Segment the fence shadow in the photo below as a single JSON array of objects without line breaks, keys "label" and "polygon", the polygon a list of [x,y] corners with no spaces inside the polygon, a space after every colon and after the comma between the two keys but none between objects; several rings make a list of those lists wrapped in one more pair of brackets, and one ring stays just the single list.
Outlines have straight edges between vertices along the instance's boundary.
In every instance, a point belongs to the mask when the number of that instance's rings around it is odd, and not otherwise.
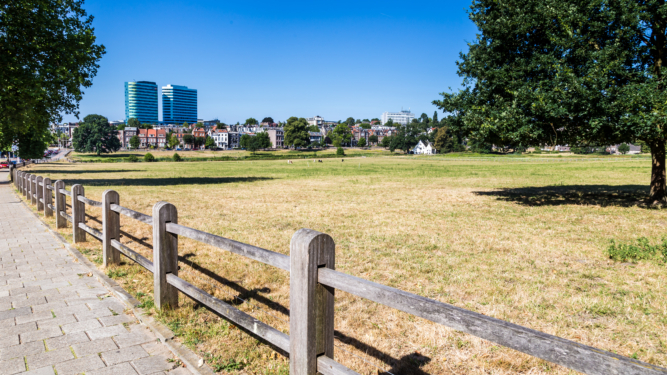
[{"label": "fence shadow", "polygon": [[84,174],[107,173],[115,173],[136,172],[144,172],[146,171],[131,169],[125,169],[103,170],[72,170],[70,169],[66,170],[56,169],[52,169],[44,170],[37,169],[28,171],[33,174],[61,174],[59,173],[66,174]]},{"label": "fence shadow", "polygon": [[68,185],[80,184],[86,186],[163,186],[186,185],[228,184],[229,183],[249,183],[259,181],[271,180],[274,178],[266,177],[176,177],[172,178],[147,178],[125,179],[67,179]]},{"label": "fence shadow", "polygon": [[644,205],[649,192],[649,187],[645,185],[565,185],[561,186],[530,187],[497,189],[493,191],[478,191],[473,193],[477,195],[495,197],[499,200],[507,201],[529,206],[587,205],[599,206],[604,207],[608,206],[627,207]]}]

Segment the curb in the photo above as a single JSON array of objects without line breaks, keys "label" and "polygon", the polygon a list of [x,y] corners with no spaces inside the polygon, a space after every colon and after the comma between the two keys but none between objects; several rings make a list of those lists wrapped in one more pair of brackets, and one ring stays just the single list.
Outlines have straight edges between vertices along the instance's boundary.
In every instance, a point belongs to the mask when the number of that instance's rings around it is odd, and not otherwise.
[{"label": "curb", "polygon": [[88,267],[97,280],[107,288],[131,310],[136,318],[151,329],[165,346],[177,357],[185,364],[186,368],[195,375],[215,375],[216,373],[198,356],[188,348],[179,342],[173,340],[175,336],[170,329],[150,316],[145,314],[144,310],[136,306],[141,303],[129,293],[122,288],[119,284],[102,272],[80,252],[65,240],[63,236],[46,224],[38,214],[34,212],[16,192],[12,186],[12,192],[20,201],[47,229],[57,240],[59,240],[68,251],[78,262]]}]

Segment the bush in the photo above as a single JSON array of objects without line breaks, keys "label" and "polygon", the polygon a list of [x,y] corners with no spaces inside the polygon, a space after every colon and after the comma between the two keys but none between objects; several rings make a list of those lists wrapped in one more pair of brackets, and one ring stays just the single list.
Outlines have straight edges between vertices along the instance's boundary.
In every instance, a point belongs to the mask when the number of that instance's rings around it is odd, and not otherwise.
[{"label": "bush", "polygon": [[130,155],[127,159],[128,162],[138,162],[139,160],[137,156],[135,155]]},{"label": "bush", "polygon": [[177,153],[174,153],[173,157],[172,157],[174,162],[179,162],[183,160],[181,156]]},{"label": "bush", "polygon": [[617,244],[613,239],[607,250],[610,259],[621,261],[633,261],[659,259],[662,258],[663,262],[667,263],[667,237],[662,239],[662,243],[651,245],[649,241],[646,237],[637,238],[636,244],[631,243],[627,244]]},{"label": "bush", "polygon": [[146,153],[148,154],[145,154],[143,159],[144,159],[145,162],[154,162],[156,160],[154,156],[150,153]]},{"label": "bush", "polygon": [[345,156],[345,153],[343,148],[342,147],[338,147],[336,153],[337,156]]}]

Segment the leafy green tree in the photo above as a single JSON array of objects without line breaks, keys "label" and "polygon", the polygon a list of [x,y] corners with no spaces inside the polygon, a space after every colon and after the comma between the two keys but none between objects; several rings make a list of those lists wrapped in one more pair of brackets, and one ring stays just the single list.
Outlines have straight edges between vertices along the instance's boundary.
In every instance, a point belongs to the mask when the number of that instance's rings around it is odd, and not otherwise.
[{"label": "leafy green tree", "polygon": [[394,123],[393,119],[389,118],[385,124],[385,126],[392,127],[396,126],[394,124]]},{"label": "leafy green tree", "polygon": [[83,10],[83,1],[34,0],[3,1],[0,7],[0,149],[7,149],[16,144],[18,148],[18,155],[23,158],[41,158],[48,145],[49,124],[62,121],[62,114],[79,115],[79,103],[83,95],[83,89],[90,87],[99,67],[98,63],[105,51],[104,46],[95,44],[96,40],[92,23],[94,19]]},{"label": "leafy green tree", "polygon": [[275,123],[275,122],[272,117],[265,117],[262,121],[262,123]]},{"label": "leafy green tree", "polygon": [[363,118],[362,123],[370,123],[370,120],[366,119],[364,119]]},{"label": "leafy green tree", "polygon": [[239,142],[240,147],[243,149],[249,149],[249,145],[252,138],[253,137],[247,134],[243,134],[240,139]]},{"label": "leafy green tree", "polygon": [[342,123],[337,125],[332,132],[332,136],[334,141],[334,146],[336,146],[338,140],[338,147],[342,145],[347,145],[350,143],[352,135],[350,129],[346,123]]},{"label": "leafy green tree", "polygon": [[120,124],[116,126],[116,130],[122,131],[120,130],[125,130],[126,126],[126,124]]},{"label": "leafy green tree", "polygon": [[184,122],[182,125],[182,127],[186,128],[190,126],[189,125],[187,122]]},{"label": "leafy green tree", "polygon": [[352,126],[355,124],[355,119],[352,117],[348,117],[345,122],[345,123],[351,127]]},{"label": "leafy green tree", "polygon": [[371,123],[373,121],[379,121],[377,122],[382,121],[378,118],[375,118],[371,119]]},{"label": "leafy green tree", "polygon": [[171,134],[168,138],[168,147],[173,149],[173,148],[177,147],[180,143],[180,142],[176,134]]},{"label": "leafy green tree", "polygon": [[399,149],[407,153],[414,148],[417,144],[419,140],[420,133],[420,128],[418,124],[408,124],[408,125],[401,127],[397,134],[391,137],[391,142],[389,146],[390,151],[393,152],[397,149]]},{"label": "leafy green tree", "polygon": [[102,153],[109,153],[117,151],[121,148],[121,143],[117,136],[117,131],[114,126],[110,125],[108,119],[102,116],[93,114],[85,117],[83,123],[80,123],[78,128],[75,129],[73,135],[73,144],[75,151],[88,153],[95,152],[98,156]]},{"label": "leafy green tree", "polygon": [[391,144],[392,138],[392,136],[385,136],[380,142],[380,146],[385,148],[389,148]]},{"label": "leafy green tree", "polygon": [[206,136],[205,139],[205,147],[208,148],[212,148],[216,147],[216,144],[213,138],[208,136]]},{"label": "leafy green tree", "polygon": [[264,149],[272,147],[271,142],[268,133],[264,132],[260,132],[254,137],[258,147],[258,149]]},{"label": "leafy green tree", "polygon": [[620,145],[619,144],[618,151],[622,154],[627,154],[630,150],[630,148],[628,144],[624,143]]},{"label": "leafy green tree", "polygon": [[258,121],[254,118],[251,117],[251,118],[246,119],[245,124],[248,125],[257,125],[258,123]]},{"label": "leafy green tree", "polygon": [[308,145],[310,141],[310,137],[307,130],[308,126],[307,120],[304,118],[290,117],[287,122],[284,128],[284,143],[289,146],[295,147],[304,147]]},{"label": "leafy green tree", "polygon": [[432,119],[432,123],[437,124],[438,122],[438,115],[437,111],[434,111],[434,114]]},{"label": "leafy green tree", "polygon": [[434,140],[434,145],[436,149],[440,153],[455,152],[459,152],[465,150],[459,139],[457,135],[451,131],[448,127],[444,126],[439,128],[435,135]]},{"label": "leafy green tree", "polygon": [[127,122],[127,127],[134,127],[138,129],[142,128],[141,125],[140,121],[136,118],[129,118]]},{"label": "leafy green tree", "polygon": [[458,117],[460,129],[473,144],[515,145],[524,144],[568,144],[572,145],[613,144],[642,140],[650,147],[652,155],[652,170],[649,203],[664,201],[666,188],[665,145],[667,138],[667,94],[664,63],[667,49],[667,8],[662,0],[631,1],[627,0],[611,1],[585,0],[576,1],[536,0],[521,0],[506,2],[491,0],[474,0],[469,12],[471,20],[478,26],[479,33],[458,63],[458,73],[465,79],[461,91],[442,94],[443,98],[433,102],[441,109]]},{"label": "leafy green tree", "polygon": [[358,140],[357,145],[359,147],[365,147],[366,145],[366,139],[362,137]]},{"label": "leafy green tree", "polygon": [[174,162],[178,162],[182,161],[182,157],[177,153],[174,153],[173,157],[172,158]]},{"label": "leafy green tree", "polygon": [[311,125],[308,127],[308,131],[311,132],[320,132],[320,129],[315,125]]},{"label": "leafy green tree", "polygon": [[141,143],[141,142],[140,138],[136,135],[135,135],[131,137],[129,143],[132,149],[137,149],[140,147]]},{"label": "leafy green tree", "polygon": [[420,122],[428,124],[430,121],[430,120],[427,115],[428,114],[422,113],[419,119]]},{"label": "leafy green tree", "polygon": [[189,134],[184,134],[183,139],[183,141],[185,145],[189,145],[194,148],[195,138],[193,135]]},{"label": "leafy green tree", "polygon": [[345,153],[343,148],[341,147],[337,147],[336,155],[339,156],[345,156]]},{"label": "leafy green tree", "polygon": [[376,135],[370,135],[368,140],[370,144],[377,144],[378,142],[378,136]]},{"label": "leafy green tree", "polygon": [[359,126],[363,129],[371,129],[371,127],[370,123],[361,123]]},{"label": "leafy green tree", "polygon": [[204,145],[205,145],[205,141],[206,141],[205,137],[195,137],[194,142],[194,146],[198,148]]},{"label": "leafy green tree", "polygon": [[152,129],[154,128],[152,124],[146,123],[144,123],[140,125],[140,128],[143,129]]},{"label": "leafy green tree", "polygon": [[143,158],[145,162],[152,162],[156,161],[155,157],[150,153],[146,153]]}]

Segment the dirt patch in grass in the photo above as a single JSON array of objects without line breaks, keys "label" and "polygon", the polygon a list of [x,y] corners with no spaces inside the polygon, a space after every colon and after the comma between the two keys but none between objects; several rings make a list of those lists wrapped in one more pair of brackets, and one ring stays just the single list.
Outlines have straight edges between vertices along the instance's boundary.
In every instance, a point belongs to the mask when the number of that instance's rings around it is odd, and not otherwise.
[{"label": "dirt patch in grass", "polygon": [[[469,161],[452,158],[395,157],[389,158],[358,158],[348,162],[327,158],[322,164],[299,159],[291,165],[279,161],[210,163],[70,164],[46,164],[30,167],[46,177],[84,184],[87,196],[98,201],[106,188],[119,191],[121,205],[149,214],[157,201],[169,201],[177,207],[181,224],[288,255],[290,237],[301,227],[329,233],[336,242],[336,268],[341,271],[572,340],[663,366],[667,365],[667,267],[644,261],[630,267],[609,260],[606,251],[610,239],[628,242],[639,237],[662,239],[667,226],[667,211],[646,209],[625,203],[640,198],[650,177],[650,161],[588,162]],[[568,374],[569,370],[338,291],[336,295],[336,360],[363,374],[377,373],[377,369],[354,354],[391,373],[464,374],[549,373]],[[289,332],[289,273],[185,239],[179,239],[180,277],[284,332]],[[218,371],[286,375],[289,363],[270,348],[181,295],[181,309],[165,313],[153,312],[176,332],[181,340],[204,356]],[[150,309],[152,288],[150,274],[126,262],[108,272]],[[152,228],[123,216],[124,243],[151,259]],[[79,246],[92,260],[100,259],[99,244],[93,241]],[[89,208],[89,225],[99,229],[100,209]]]}]

